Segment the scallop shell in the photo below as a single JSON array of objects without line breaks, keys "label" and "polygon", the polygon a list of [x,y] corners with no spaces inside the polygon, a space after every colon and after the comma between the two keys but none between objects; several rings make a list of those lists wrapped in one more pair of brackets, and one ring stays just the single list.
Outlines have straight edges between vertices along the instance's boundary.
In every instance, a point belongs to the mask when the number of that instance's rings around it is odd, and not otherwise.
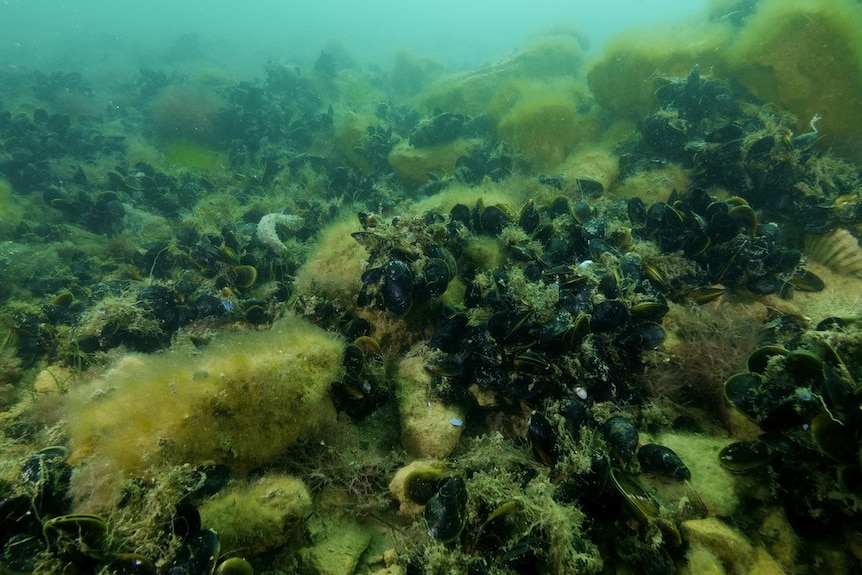
[{"label": "scallop shell", "polygon": [[837,272],[862,278],[862,248],[856,238],[845,229],[837,229],[827,234],[821,235],[808,235],[805,239],[805,251],[809,258],[822,264]]}]

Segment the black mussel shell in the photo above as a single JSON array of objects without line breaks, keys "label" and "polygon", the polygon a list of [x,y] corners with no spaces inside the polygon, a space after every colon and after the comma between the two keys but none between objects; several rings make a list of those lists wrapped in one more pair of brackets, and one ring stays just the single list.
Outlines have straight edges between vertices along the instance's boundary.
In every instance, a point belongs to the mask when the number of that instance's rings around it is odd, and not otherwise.
[{"label": "black mussel shell", "polygon": [[104,543],[107,530],[107,525],[104,519],[98,515],[86,514],[71,514],[69,515],[62,515],[49,519],[43,523],[43,534],[50,548],[62,553],[83,554],[100,550]]},{"label": "black mussel shell", "polygon": [[806,540],[815,542],[827,540],[841,528],[843,515],[838,501],[829,499],[828,493],[824,492],[823,486],[835,481],[826,475],[829,471],[813,469],[807,466],[785,466],[777,472],[775,478],[778,493],[783,503],[786,517],[796,533]]},{"label": "black mussel shell", "polygon": [[617,344],[624,348],[637,352],[641,352],[658,348],[664,340],[666,335],[664,329],[657,323],[648,322],[631,327],[626,330],[624,334],[617,340]]},{"label": "black mussel shell", "polygon": [[627,307],[623,302],[615,300],[606,300],[595,305],[592,310],[590,320],[590,325],[593,332],[603,332],[610,331],[625,324],[628,320],[630,315]]},{"label": "black mussel shell", "polygon": [[646,222],[647,216],[647,211],[644,203],[642,199],[636,196],[631,198],[630,198],[627,204],[627,211],[628,217],[631,223],[636,226],[641,226]]},{"label": "black mussel shell", "polygon": [[600,507],[603,503],[601,497],[605,492],[609,482],[611,469],[611,464],[606,453],[596,449],[590,455],[591,466],[587,472],[580,474],[568,474],[562,481],[558,489],[557,494],[561,501],[576,501],[586,507]]},{"label": "black mussel shell", "polygon": [[853,320],[831,316],[826,318],[825,318],[818,323],[815,328],[818,331],[839,331],[843,330],[851,324]]},{"label": "black mussel shell", "polygon": [[345,370],[345,378],[352,379],[356,379],[361,378],[365,365],[365,355],[361,348],[354,343],[348,345],[345,349],[342,361],[343,366]]},{"label": "black mussel shell", "polygon": [[746,287],[752,292],[759,295],[767,295],[780,292],[784,286],[784,282],[779,278],[772,274],[763,274],[749,277],[746,283]]},{"label": "black mussel shell", "polygon": [[754,441],[740,441],[729,444],[720,450],[719,455],[719,462],[722,467],[727,470],[736,473],[748,473],[759,469],[767,465],[775,459],[775,455],[765,442],[756,440]]},{"label": "black mussel shell", "polygon": [[495,236],[499,235],[502,231],[510,222],[509,215],[500,207],[496,205],[485,206],[479,215],[479,225],[481,233],[488,235]]},{"label": "black mussel shell", "polygon": [[816,444],[824,454],[838,462],[849,465],[858,464],[858,441],[853,431],[849,429],[847,425],[835,419],[823,410],[811,420],[810,426],[812,438]]},{"label": "black mussel shell", "polygon": [[46,546],[41,536],[37,536],[27,533],[19,533],[10,537],[1,548],[0,555],[0,569],[4,574],[35,573],[36,559],[46,551]]},{"label": "black mussel shell", "polygon": [[791,278],[790,282],[794,288],[807,292],[817,292],[821,291],[825,288],[825,284],[822,279],[812,272],[808,270],[803,269],[794,274]]},{"label": "black mussel shell", "polygon": [[531,234],[538,228],[540,221],[540,214],[533,200],[528,200],[521,210],[519,218],[519,225],[527,234]]},{"label": "black mussel shell", "polygon": [[679,480],[688,480],[692,477],[689,470],[678,455],[668,447],[656,444],[647,444],[640,447],[638,451],[637,456],[642,471],[652,474],[664,476]]},{"label": "black mussel shell", "polygon": [[658,517],[660,509],[657,501],[639,485],[635,479],[618,468],[612,468],[610,472],[611,483],[617,492],[622,498],[628,508],[641,524],[647,524],[650,520]]},{"label": "black mussel shell", "polygon": [[422,467],[409,472],[404,481],[404,492],[412,501],[420,505],[426,505],[431,498],[438,493],[443,484],[451,477],[451,473],[445,469],[437,467]]},{"label": "black mussel shell", "polygon": [[763,403],[760,396],[763,385],[763,381],[761,377],[754,373],[745,372],[733,375],[724,382],[724,393],[727,400],[749,418],[754,421],[758,420],[763,407]]},{"label": "black mussel shell", "polygon": [[540,413],[533,413],[530,418],[527,434],[527,438],[536,457],[544,464],[552,467],[556,464],[559,453],[558,439],[555,431],[549,420],[545,416]]},{"label": "black mussel shell", "polygon": [[788,350],[779,345],[767,345],[756,349],[747,357],[747,368],[751,373],[762,374],[766,372],[770,359],[777,357],[782,357],[786,355]]},{"label": "black mussel shell", "polygon": [[189,492],[189,496],[204,498],[209,497],[216,494],[228,484],[233,477],[232,470],[226,465],[219,463],[213,463],[211,464],[203,464],[196,467],[192,474],[192,487]]},{"label": "black mussel shell", "polygon": [[235,286],[244,290],[253,286],[257,279],[258,273],[255,267],[250,265],[238,265],[232,268]]},{"label": "black mussel shell", "polygon": [[639,439],[639,435],[634,425],[628,419],[619,416],[615,416],[610,418],[601,426],[601,430],[609,446],[614,457],[621,465],[626,466],[633,458],[637,449]]},{"label": "black mussel shell", "polygon": [[186,539],[190,536],[200,531],[202,525],[200,513],[197,508],[187,496],[178,502],[174,511],[170,524],[170,534],[181,539]]},{"label": "black mussel shell", "polygon": [[597,287],[597,291],[610,301],[620,296],[619,285],[616,274],[608,273],[601,278]]},{"label": "black mussel shell", "polygon": [[527,325],[529,320],[532,315],[532,311],[528,309],[517,309],[515,310],[498,312],[492,315],[487,324],[487,329],[490,336],[499,343],[511,343],[520,340],[528,335]]},{"label": "black mussel shell", "polygon": [[385,307],[396,317],[402,316],[410,309],[412,302],[413,274],[409,266],[404,261],[392,259],[383,267],[383,281],[382,294]]},{"label": "black mussel shell", "polygon": [[425,364],[424,368],[425,372],[435,377],[442,378],[453,378],[462,375],[463,371],[462,361],[457,356],[451,355],[447,355],[442,357],[434,359]]},{"label": "black mussel shell", "polygon": [[583,224],[583,233],[588,237],[599,237],[604,236],[606,220],[603,218],[593,218],[595,212],[592,206],[585,200],[579,200],[572,207],[572,214],[577,222]]},{"label": "black mussel shell", "polygon": [[809,387],[814,386],[818,388],[823,384],[824,378],[824,362],[818,355],[803,349],[796,349],[786,354],[784,368],[787,373],[797,386],[802,387]]},{"label": "black mussel shell", "polygon": [[343,335],[347,341],[353,341],[359,337],[364,336],[369,336],[372,332],[372,325],[366,319],[359,317],[351,317],[343,328]]},{"label": "black mussel shell", "polygon": [[549,214],[552,219],[562,215],[571,215],[571,209],[569,199],[563,196],[559,196],[554,199],[549,207]]},{"label": "black mussel shell", "polygon": [[252,298],[242,302],[243,304],[243,311],[245,320],[252,324],[257,325],[265,324],[272,320],[272,314],[269,306],[266,301],[256,298]]},{"label": "black mussel shell", "polygon": [[699,287],[693,287],[685,289],[679,292],[676,297],[680,300],[688,300],[698,305],[703,305],[716,300],[723,296],[728,291],[723,287],[701,286]]},{"label": "black mussel shell", "polygon": [[590,199],[597,199],[603,195],[604,191],[604,187],[602,183],[589,178],[576,178],[573,184],[575,189],[574,191],[582,197]]},{"label": "black mussel shell", "polygon": [[446,291],[451,277],[449,265],[442,259],[438,258],[430,258],[426,262],[423,268],[424,280],[422,291],[427,298],[432,299],[440,296]]},{"label": "black mussel shell", "polygon": [[444,543],[456,540],[462,532],[466,518],[467,489],[463,478],[455,476],[446,480],[440,488],[437,494],[432,497],[427,503],[423,514],[428,528],[428,532],[430,536]]},{"label": "black mussel shell", "polygon": [[619,270],[624,278],[635,284],[639,282],[642,276],[642,272],[643,262],[641,256],[635,252],[628,252],[621,257],[619,261]]},{"label": "black mussel shell", "polygon": [[450,211],[449,216],[450,221],[459,223],[467,227],[470,227],[471,217],[471,211],[469,207],[463,204],[455,204]]},{"label": "black mussel shell", "polygon": [[12,537],[21,534],[32,536],[40,535],[41,529],[39,519],[33,512],[31,497],[26,494],[23,494],[0,499],[0,547]]},{"label": "black mussel shell", "polygon": [[664,316],[668,313],[669,307],[664,297],[659,294],[656,300],[647,300],[638,302],[632,305],[630,311],[631,315],[635,318],[651,322],[660,322]]},{"label": "black mussel shell", "polygon": [[573,437],[577,438],[581,429],[591,424],[592,422],[587,405],[582,401],[577,399],[572,399],[568,404],[564,413],[566,429]]}]

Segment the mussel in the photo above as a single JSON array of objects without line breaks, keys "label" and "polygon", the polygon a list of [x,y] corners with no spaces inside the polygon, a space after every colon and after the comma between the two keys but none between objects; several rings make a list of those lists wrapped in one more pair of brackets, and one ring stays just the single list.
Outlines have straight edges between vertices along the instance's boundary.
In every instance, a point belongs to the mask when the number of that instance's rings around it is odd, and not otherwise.
[{"label": "mussel", "polygon": [[428,528],[428,532],[431,537],[445,543],[453,541],[459,537],[463,529],[466,519],[467,492],[465,482],[461,477],[453,476],[444,482],[437,493],[429,499],[424,511],[424,517]]}]

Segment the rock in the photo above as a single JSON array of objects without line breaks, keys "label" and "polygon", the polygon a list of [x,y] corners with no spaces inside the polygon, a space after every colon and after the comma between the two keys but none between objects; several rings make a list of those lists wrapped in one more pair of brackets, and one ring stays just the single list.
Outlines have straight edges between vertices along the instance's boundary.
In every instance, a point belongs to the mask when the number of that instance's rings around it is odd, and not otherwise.
[{"label": "rock", "polygon": [[414,502],[409,498],[405,492],[404,482],[408,475],[416,469],[427,467],[440,467],[443,465],[441,461],[430,459],[425,459],[421,460],[416,460],[398,470],[389,484],[389,490],[392,495],[400,503],[399,512],[408,517],[414,517],[419,515],[423,511],[424,506]]},{"label": "rock", "polygon": [[421,354],[409,356],[401,361],[396,379],[396,396],[400,417],[402,446],[414,457],[443,459],[452,452],[459,442],[463,427],[464,414],[462,408],[454,405],[447,405],[435,397],[430,388],[431,377],[424,370],[426,358]]},{"label": "rock", "polygon": [[687,563],[681,570],[682,575],[726,575],[720,560],[706,548],[700,545],[691,545],[686,554]]},{"label": "rock", "polygon": [[312,510],[311,497],[304,483],[297,478],[283,475],[267,475],[252,482],[236,482],[204,503],[199,509],[203,524],[219,533],[222,549],[237,549],[250,556],[261,554],[284,545],[286,537],[297,529],[299,525]]},{"label": "rock", "polygon": [[314,542],[311,546],[304,548],[299,552],[305,568],[303,572],[313,575],[353,575],[361,557],[371,541],[371,535],[369,531],[357,523],[345,517],[322,516],[309,524],[309,531]]},{"label": "rock", "polygon": [[776,509],[764,519],[758,531],[769,553],[783,566],[790,568],[794,565],[800,543],[799,538],[788,521],[782,509]]},{"label": "rock", "polygon": [[438,177],[448,177],[454,174],[456,161],[462,156],[470,155],[476,150],[478,142],[464,139],[459,139],[445,144],[421,148],[415,148],[404,142],[395,146],[390,153],[388,159],[390,165],[393,170],[406,184],[418,185],[428,181],[428,174],[433,174]]},{"label": "rock", "polygon": [[739,575],[744,575],[750,572],[751,567],[757,559],[757,553],[749,541],[740,533],[714,517],[703,519],[684,521],[681,526],[684,537],[692,547],[699,545],[707,549],[721,561],[727,571]]},{"label": "rock", "polygon": [[335,411],[327,392],[342,368],[343,341],[299,318],[290,316],[276,322],[268,331],[227,334],[213,341],[201,351],[178,349],[159,355],[137,356],[122,361],[103,377],[78,386],[64,397],[73,459],[105,463],[132,475],[140,475],[151,467],[163,464],[220,462],[228,465],[238,476],[270,461],[300,438],[313,438],[321,427],[335,420]]},{"label": "rock", "polygon": [[[361,229],[355,214],[335,220],[322,230],[315,246],[298,272],[294,286],[298,295],[307,307],[319,304],[333,306],[336,311],[343,312],[356,309],[356,299],[362,285],[363,262],[367,259],[368,253],[350,234]],[[308,315],[314,315],[314,308],[302,310]]]},{"label": "rock", "polygon": [[636,120],[655,112],[657,101],[655,95],[658,80],[662,77],[685,77],[695,64],[699,64],[702,70],[724,69],[722,50],[729,40],[730,34],[726,28],[693,25],[685,30],[670,30],[658,28],[646,31],[642,30],[622,37],[608,47],[588,71],[587,79],[591,92],[599,105],[625,118]]},{"label": "rock", "polygon": [[862,16],[857,3],[846,0],[821,0],[788,3],[781,0],[773,0],[759,3],[757,10],[748,20],[729,49],[730,62],[737,80],[757,98],[784,106],[797,116],[797,133],[810,132],[809,122],[816,113],[823,117],[817,127],[822,133],[821,144],[857,162],[862,160],[862,143],[858,137],[858,120],[862,114],[862,101],[858,96],[862,91],[862,38],[858,32],[862,27]]},{"label": "rock", "polygon": [[763,548],[757,548],[754,562],[749,569],[748,575],[784,575],[787,573],[777,561]]},{"label": "rock", "polygon": [[551,34],[537,38],[521,51],[507,58],[472,71],[443,79],[432,86],[422,99],[422,104],[428,108],[476,115],[487,111],[488,103],[504,96],[511,91],[513,83],[523,79],[534,79],[546,81],[558,78],[571,78],[579,75],[583,62],[583,55],[580,39],[568,34]]},{"label": "rock", "polygon": [[61,366],[50,366],[52,367],[43,369],[37,374],[33,384],[33,388],[36,393],[40,395],[59,395],[67,391],[70,384],[74,379],[74,376],[68,369]]}]

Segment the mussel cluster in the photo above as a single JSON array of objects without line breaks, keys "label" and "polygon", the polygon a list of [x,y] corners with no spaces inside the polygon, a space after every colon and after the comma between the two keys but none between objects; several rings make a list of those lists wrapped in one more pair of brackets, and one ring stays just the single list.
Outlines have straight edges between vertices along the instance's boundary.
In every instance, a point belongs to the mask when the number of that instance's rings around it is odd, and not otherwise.
[{"label": "mussel cluster", "polygon": [[[48,558],[58,559],[77,572],[94,572],[100,569],[112,575],[154,575],[158,572],[152,559],[135,552],[118,550],[117,546],[132,549],[141,542],[129,541],[121,542],[116,535],[108,542],[109,525],[103,517],[93,514],[71,513],[72,500],[69,491],[72,468],[67,462],[68,450],[62,446],[51,446],[31,455],[23,462],[17,487],[0,498],[0,569],[5,573],[36,573],[40,562]],[[201,528],[201,519],[194,502],[218,492],[231,478],[230,470],[222,465],[199,466],[191,473],[185,495],[176,505],[161,534],[150,534],[162,539],[177,537],[181,542],[170,562],[168,572],[172,575],[207,575],[215,572],[224,574],[251,575],[252,570],[246,561],[235,557],[218,563],[220,552],[219,539],[216,532]],[[134,505],[133,498],[128,498],[122,505]]]},{"label": "mussel cluster", "polygon": [[[668,447],[652,443],[641,444],[633,413],[614,415],[599,423],[585,403],[575,398],[564,407],[545,414],[533,412],[526,436],[535,460],[507,459],[506,450],[496,462],[495,472],[489,475],[485,469],[472,467],[469,457],[454,464],[419,467],[409,472],[404,479],[404,493],[412,502],[424,506],[423,517],[429,537],[466,556],[472,573],[481,574],[502,570],[522,573],[559,572],[576,567],[579,573],[600,571],[600,560],[615,556],[625,563],[632,547],[638,549],[639,565],[653,572],[670,572],[684,547],[678,523],[686,519],[704,516],[706,512],[696,492],[686,483],[691,474],[681,458]],[[677,483],[688,503],[654,496],[638,477],[659,476],[663,483]],[[549,500],[542,501],[531,482],[539,476],[536,465],[550,467]],[[585,517],[596,529],[579,529],[570,541],[564,534]],[[493,476],[511,477],[510,484]],[[556,518],[544,522],[538,515]]]},{"label": "mussel cluster", "polygon": [[788,114],[782,115],[772,107],[755,105],[741,106],[729,88],[715,78],[702,76],[696,65],[686,78],[666,78],[657,88],[658,112],[639,121],[640,139],[623,147],[620,162],[622,176],[662,167],[671,161],[693,171],[692,188],[720,187],[742,198],[756,210],[762,210],[774,219],[791,221],[806,233],[823,234],[838,226],[862,221],[862,214],[856,206],[835,201],[859,186],[859,175],[853,167],[837,169],[842,163],[833,157],[829,159],[830,169],[824,169],[819,163],[823,154],[815,145],[820,136],[817,126],[818,115],[810,121],[810,131],[794,135],[795,119]]},{"label": "mussel cluster", "polygon": [[[584,222],[578,221],[567,199],[561,197],[545,210],[528,201],[517,217],[505,205],[455,205],[446,216],[430,213],[414,221],[381,222],[364,215],[365,229],[353,235],[371,254],[358,302],[360,306],[376,305],[398,316],[438,317],[428,345],[438,352],[427,367],[449,400],[469,402],[470,386],[477,385],[481,390],[498,396],[499,402],[522,402],[538,406],[544,399],[579,395],[597,400],[630,399],[637,391],[630,388],[625,374],[639,365],[641,354],[660,345],[665,335],[660,323],[668,305],[656,284],[657,272],[645,267],[637,253],[631,251],[629,232],[579,205]],[[504,265],[484,270],[469,252],[472,238],[489,238],[506,237],[499,245],[506,255]],[[466,286],[463,310],[441,305],[437,299],[455,277]]]},{"label": "mussel cluster", "polygon": [[715,285],[720,284],[731,289],[746,289],[756,294],[763,295],[776,293],[785,298],[791,298],[795,288],[804,291],[821,291],[824,286],[822,280],[803,266],[801,250],[786,246],[778,223],[761,223],[755,210],[742,197],[733,197],[723,200],[711,196],[700,188],[694,187],[682,195],[672,194],[667,202],[655,202],[647,208],[640,198],[634,197],[628,201],[628,212],[635,236],[654,241],[664,253],[682,252],[685,257],[697,265],[697,274],[675,278],[674,285],[666,286],[677,300],[691,299],[701,302],[720,295],[725,291]]},{"label": "mussel cluster", "polygon": [[12,115],[8,110],[0,109],[0,137],[4,142],[4,154],[0,163],[0,173],[6,178],[23,194],[55,184],[58,179],[52,171],[50,160],[66,156],[82,161],[91,159],[98,156],[115,154],[123,151],[125,147],[125,136],[112,136],[106,135],[67,114],[52,114],[41,108],[34,111],[31,117],[23,115]]},{"label": "mussel cluster", "polygon": [[[404,327],[435,322],[427,343],[431,351],[425,368],[439,397],[466,407],[468,415],[490,409],[519,413],[525,405],[535,409],[521,443],[533,451],[534,459],[511,472],[522,475],[524,487],[537,475],[537,465],[551,467],[555,501],[563,510],[588,509],[590,517],[632,517],[643,530],[660,532],[668,547],[651,551],[654,564],[668,566],[682,538],[674,521],[667,521],[659,503],[638,483],[638,471],[682,482],[691,476],[681,458],[664,445],[641,445],[634,414],[596,417],[594,405],[635,406],[646,399],[630,375],[640,370],[645,352],[657,348],[666,337],[661,322],[669,307],[664,294],[670,291],[660,272],[637,253],[629,230],[583,201],[573,205],[562,195],[546,207],[528,201],[518,214],[503,204],[454,205],[446,215],[430,212],[416,219],[396,218],[390,221],[360,213],[363,230],[353,235],[370,253],[358,305],[375,306],[402,320]],[[424,516],[430,536],[473,556],[473,571],[484,574],[495,565],[510,567],[542,560],[554,564],[545,548],[553,533],[524,532],[523,493],[511,494],[514,499],[479,502],[484,496],[472,470],[459,464],[445,469],[420,469],[407,478],[406,493],[414,502],[425,506]],[[474,241],[494,245],[503,253],[493,268],[474,254]],[[583,542],[585,557],[615,545],[602,535]],[[456,281],[465,294],[458,307],[441,301],[451,282]],[[362,375],[366,354],[350,351],[357,364],[347,372]],[[636,529],[628,542],[642,545]],[[687,513],[701,515],[701,507]]]},{"label": "mussel cluster", "polygon": [[[167,346],[177,330],[194,322],[236,318],[258,326],[273,320],[274,304],[288,300],[292,275],[298,265],[297,259],[273,253],[255,237],[256,222],[225,227],[220,233],[201,234],[191,227],[180,228],[174,241],[145,241],[132,256],[126,279],[112,279],[93,283],[86,291],[77,285],[65,290],[66,281],[53,281],[51,277],[34,278],[30,290],[45,296],[43,305],[14,309],[3,316],[3,326],[7,331],[6,345],[13,346],[27,365],[39,358],[52,357],[58,352],[75,356],[61,359],[87,362],[90,354],[109,350],[122,345],[132,350],[150,352]],[[82,279],[90,279],[91,270],[82,264],[73,264],[75,273]],[[72,342],[65,341],[69,336],[66,326],[74,328]],[[253,290],[266,283],[266,288],[258,296]],[[97,314],[86,306],[100,306]]]},{"label": "mussel cluster", "polygon": [[829,318],[819,323],[815,329],[799,334],[799,346],[784,346],[785,342],[775,342],[755,350],[748,358],[747,371],[731,376],[725,383],[725,395],[731,404],[764,431],[756,440],[735,442],[725,447],[720,454],[720,462],[725,468],[738,473],[759,473],[766,469],[784,508],[789,521],[799,535],[810,541],[821,541],[850,529],[857,529],[860,520],[859,501],[862,494],[862,466],[859,458],[862,433],[862,398],[860,353],[858,321]]}]

